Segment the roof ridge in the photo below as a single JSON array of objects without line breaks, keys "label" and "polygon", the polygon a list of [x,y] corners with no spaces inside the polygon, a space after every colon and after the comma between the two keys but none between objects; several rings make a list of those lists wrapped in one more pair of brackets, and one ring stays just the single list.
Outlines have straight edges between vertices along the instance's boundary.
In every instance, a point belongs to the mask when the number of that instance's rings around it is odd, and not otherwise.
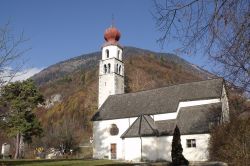
[{"label": "roof ridge", "polygon": [[116,96],[120,95],[124,95],[137,93],[151,91],[157,90],[165,88],[173,87],[182,85],[195,83],[204,82],[215,80],[223,80],[223,78],[221,77],[217,78],[215,78],[204,80],[189,82],[177,84],[166,86],[158,88],[144,90],[133,92],[127,93],[117,94],[111,95],[107,98]]},{"label": "roof ridge", "polygon": [[[144,118],[150,127],[154,134],[158,135],[159,132],[157,128],[155,129],[153,128],[145,116],[144,114],[143,116]],[[149,117],[154,121],[150,116],[151,115],[146,115]]]},{"label": "roof ridge", "polygon": [[[130,129],[131,128],[132,128],[141,116],[138,116],[135,120],[128,128],[120,137],[123,138],[125,134],[126,135]],[[140,122],[139,121],[139,123],[140,123]]]},{"label": "roof ridge", "polygon": [[139,126],[138,135],[141,136],[141,127],[142,119],[143,115],[140,115],[140,119]]}]

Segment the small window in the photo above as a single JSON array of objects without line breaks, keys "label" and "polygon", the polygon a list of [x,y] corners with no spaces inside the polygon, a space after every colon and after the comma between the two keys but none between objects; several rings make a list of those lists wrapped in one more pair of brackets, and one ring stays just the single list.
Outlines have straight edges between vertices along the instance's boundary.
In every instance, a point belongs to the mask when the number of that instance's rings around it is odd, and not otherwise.
[{"label": "small window", "polygon": [[108,67],[108,73],[110,73],[110,70],[111,66],[109,62]]},{"label": "small window", "polygon": [[118,73],[118,63],[116,66],[116,73]]},{"label": "small window", "polygon": [[104,68],[104,73],[107,73],[107,67],[105,63]]},{"label": "small window", "polygon": [[187,146],[188,148],[195,147],[196,147],[196,140],[194,139],[187,139],[186,142],[187,140],[186,144],[187,142]]},{"label": "small window", "polygon": [[121,74],[121,66],[120,64],[118,73]]},{"label": "small window", "polygon": [[120,50],[118,50],[117,53],[117,58],[120,59]]},{"label": "small window", "polygon": [[106,53],[106,57],[109,58],[109,50],[107,48]]}]

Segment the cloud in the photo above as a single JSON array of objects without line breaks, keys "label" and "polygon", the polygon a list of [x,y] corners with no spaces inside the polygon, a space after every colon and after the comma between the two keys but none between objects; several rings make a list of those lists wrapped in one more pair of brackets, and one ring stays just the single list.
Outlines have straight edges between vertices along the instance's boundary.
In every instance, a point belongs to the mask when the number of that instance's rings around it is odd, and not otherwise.
[{"label": "cloud", "polygon": [[[31,68],[25,69],[16,73],[15,75],[11,80],[11,82],[20,81],[26,80],[27,79],[31,77],[35,74],[41,71],[42,69],[43,68],[39,68],[33,67],[35,68]],[[5,68],[5,70],[0,74],[3,80],[7,82],[9,82],[10,78],[9,76],[12,75],[11,72],[12,71],[11,68]]]},{"label": "cloud", "polygon": [[18,81],[22,81],[27,79],[31,77],[42,70],[42,68],[28,68],[30,69],[26,69],[22,71],[16,73],[15,76],[11,81],[12,82]]}]

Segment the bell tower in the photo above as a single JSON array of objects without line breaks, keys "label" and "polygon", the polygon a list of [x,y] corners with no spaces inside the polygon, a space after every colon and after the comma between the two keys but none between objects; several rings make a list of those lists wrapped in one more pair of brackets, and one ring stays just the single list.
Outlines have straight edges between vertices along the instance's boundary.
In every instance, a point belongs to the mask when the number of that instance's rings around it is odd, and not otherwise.
[{"label": "bell tower", "polygon": [[119,43],[118,42],[120,38],[121,35],[118,29],[112,26],[109,28],[105,30],[104,36],[105,42],[102,47],[102,57],[99,64],[99,89],[98,104],[98,108],[102,107],[101,106],[105,101],[108,97],[109,95],[120,94],[124,93],[124,64],[122,58],[123,49]]}]

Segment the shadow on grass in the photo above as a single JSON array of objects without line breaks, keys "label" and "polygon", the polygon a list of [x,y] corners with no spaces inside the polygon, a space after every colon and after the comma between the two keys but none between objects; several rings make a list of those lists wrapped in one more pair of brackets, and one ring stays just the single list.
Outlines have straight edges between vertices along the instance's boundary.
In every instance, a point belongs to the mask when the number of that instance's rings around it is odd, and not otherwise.
[{"label": "shadow on grass", "polygon": [[144,163],[116,163],[108,164],[96,165],[99,166],[175,166],[171,164],[173,163],[168,162],[151,162],[147,163],[148,162]]},{"label": "shadow on grass", "polygon": [[57,162],[64,161],[84,161],[81,159],[55,159],[41,160],[37,159],[39,160],[0,160],[0,164],[1,166],[4,165],[10,166],[15,165],[33,164],[42,163],[40,164],[45,163]]},{"label": "shadow on grass", "polygon": [[148,163],[115,163],[109,164],[95,165],[98,166],[175,166],[168,162],[150,162]]},{"label": "shadow on grass", "polygon": [[107,164],[95,165],[98,166],[129,166],[140,165],[138,164],[123,163],[113,163],[111,164]]},{"label": "shadow on grass", "polygon": [[[0,160],[0,166],[8,166],[29,165],[48,165],[48,164],[52,166],[53,165],[62,165],[66,166],[66,165],[70,166],[74,165],[81,166],[79,165],[90,166],[88,165],[95,166],[146,166],[144,165],[150,166],[154,166],[158,165],[159,166],[159,163],[129,163],[112,161],[105,160],[101,160],[83,159],[49,159],[47,160]],[[166,166],[170,166],[169,163],[161,163]],[[60,163],[58,162],[63,162],[65,161],[68,163]],[[106,162],[108,161],[108,163]],[[114,163],[111,163],[112,162]]]}]

